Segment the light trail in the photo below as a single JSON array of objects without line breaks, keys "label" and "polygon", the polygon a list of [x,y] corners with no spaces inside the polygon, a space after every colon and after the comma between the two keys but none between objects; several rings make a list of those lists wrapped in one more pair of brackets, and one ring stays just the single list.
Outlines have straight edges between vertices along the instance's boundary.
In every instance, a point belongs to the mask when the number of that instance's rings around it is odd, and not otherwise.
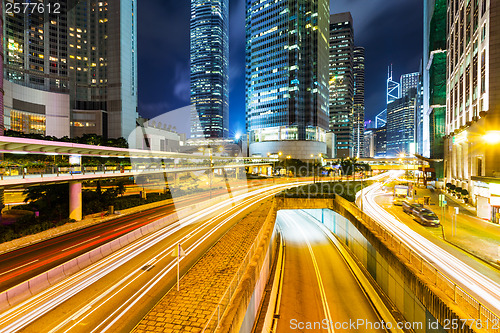
[{"label": "light trail", "polygon": [[[52,287],[0,314],[0,332],[10,332],[20,330],[54,309],[104,277],[168,237],[173,236],[182,229],[194,223],[201,222],[205,218],[215,214],[214,217],[202,223],[186,235],[181,237],[182,242],[197,237],[199,233],[204,235],[185,251],[190,253],[199,246],[232,218],[254,204],[291,185],[301,185],[309,182],[299,182],[291,184],[278,184],[248,192],[231,199],[218,203],[142,238],[122,249],[117,251],[94,264],[66,279]],[[84,316],[85,311],[78,311],[56,327],[58,331],[73,320],[80,322],[100,307],[93,306],[102,301],[107,302],[144,273],[146,271],[138,269],[118,281],[101,295],[95,299],[90,301],[89,307],[85,306],[86,311],[92,310]],[[149,282],[133,295],[102,323],[112,320],[103,330],[108,329],[129,310],[174,267],[172,261],[159,273],[154,276]],[[155,260],[161,260],[168,257],[177,241],[166,248]],[[204,230],[220,217],[237,210],[208,231]],[[151,262],[150,258],[145,262]]]},{"label": "light trail", "polygon": [[[375,199],[384,184],[376,183],[363,190],[363,211],[400,239],[407,247],[424,258],[431,263],[452,281],[468,292],[492,311],[499,315],[500,313],[500,285],[477,271],[442,248],[423,237],[401,222],[375,202]],[[391,175],[391,179],[398,175]]]}]

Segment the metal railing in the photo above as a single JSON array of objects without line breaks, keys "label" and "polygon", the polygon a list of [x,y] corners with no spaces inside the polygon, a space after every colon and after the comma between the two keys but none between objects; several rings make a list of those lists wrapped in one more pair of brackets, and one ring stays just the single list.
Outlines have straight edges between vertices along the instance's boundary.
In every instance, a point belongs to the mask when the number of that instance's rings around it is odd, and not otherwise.
[{"label": "metal railing", "polygon": [[468,325],[473,329],[486,330],[487,332],[500,333],[500,317],[495,314],[474,297],[441,272],[435,265],[414,251],[397,237],[376,221],[361,211],[356,205],[338,196],[334,199],[339,202],[347,211],[359,220],[365,222],[367,227],[377,236],[379,237],[392,252],[397,254],[408,263],[407,267],[417,268],[426,281],[431,285],[433,285],[451,301],[469,316],[464,322],[459,323],[460,326],[464,323]]},{"label": "metal railing", "polygon": [[[229,304],[235,292],[238,287],[245,272],[259,244],[263,237],[264,231],[268,223],[264,222],[259,231],[254,241],[247,252],[244,258],[237,271],[234,275],[229,285],[226,290],[222,296],[219,300],[216,308],[212,313],[202,331],[203,332],[214,332],[219,326],[221,319]],[[274,211],[276,206],[274,200],[270,211]]]},{"label": "metal railing", "polygon": [[[33,178],[54,177],[73,175],[109,174],[124,173],[151,172],[162,172],[178,170],[199,170],[211,168],[208,165],[173,165],[143,165],[121,166],[108,165],[88,166],[64,166],[66,167],[56,166],[30,167],[16,166],[0,167],[0,180]],[[228,164],[220,167],[230,168],[233,167],[243,167],[243,165],[236,165]]]}]

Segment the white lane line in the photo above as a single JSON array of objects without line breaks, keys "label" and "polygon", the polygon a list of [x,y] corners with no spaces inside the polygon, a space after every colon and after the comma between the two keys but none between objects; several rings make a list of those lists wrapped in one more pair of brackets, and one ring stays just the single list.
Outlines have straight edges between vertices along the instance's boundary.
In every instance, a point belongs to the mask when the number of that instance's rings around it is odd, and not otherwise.
[{"label": "white lane line", "polygon": [[[291,218],[292,223],[296,225],[297,229],[299,229],[306,243],[311,257],[315,272],[319,288],[321,299],[323,306],[323,311],[326,318],[330,322],[327,326],[328,332],[333,333],[335,332],[332,324],[334,323],[332,319],[328,302],[325,289],[318,264],[311,245],[309,241],[303,228],[296,221]],[[296,213],[293,213],[298,217],[300,216]],[[288,216],[292,215],[287,213]]]},{"label": "white lane line", "polygon": [[36,260],[35,260],[25,264],[12,269],[5,272],[0,273],[0,276],[8,273],[19,269],[23,267],[27,266],[40,260],[38,259]]},{"label": "white lane line", "polygon": [[125,225],[125,226],[120,227],[113,230],[114,231],[116,231],[121,230],[125,228],[130,227],[129,225]]},{"label": "white lane line", "polygon": [[62,250],[61,252],[63,252],[79,246],[81,245],[89,242],[100,237],[101,236],[98,236],[94,237],[85,241],[69,247]]}]

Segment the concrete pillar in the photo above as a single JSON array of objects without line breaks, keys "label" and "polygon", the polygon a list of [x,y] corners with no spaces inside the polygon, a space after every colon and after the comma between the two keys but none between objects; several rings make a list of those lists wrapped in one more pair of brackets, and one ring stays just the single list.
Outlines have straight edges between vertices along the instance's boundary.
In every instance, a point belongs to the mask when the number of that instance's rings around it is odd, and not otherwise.
[{"label": "concrete pillar", "polygon": [[69,218],[78,221],[82,220],[82,183],[74,181],[69,183],[69,209],[70,211]]}]

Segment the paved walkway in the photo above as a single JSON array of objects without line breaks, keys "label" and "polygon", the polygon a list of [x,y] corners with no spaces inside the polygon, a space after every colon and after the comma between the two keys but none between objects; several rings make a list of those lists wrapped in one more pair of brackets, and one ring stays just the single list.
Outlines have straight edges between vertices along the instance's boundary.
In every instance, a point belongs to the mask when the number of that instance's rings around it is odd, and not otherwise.
[{"label": "paved walkway", "polygon": [[181,278],[181,288],[180,293],[173,287],[162,299],[141,321],[133,331],[137,333],[148,332],[201,332],[215,310],[220,299],[223,295],[230,283],[263,224],[271,208],[271,200],[267,200],[239,222],[228,232]]}]

